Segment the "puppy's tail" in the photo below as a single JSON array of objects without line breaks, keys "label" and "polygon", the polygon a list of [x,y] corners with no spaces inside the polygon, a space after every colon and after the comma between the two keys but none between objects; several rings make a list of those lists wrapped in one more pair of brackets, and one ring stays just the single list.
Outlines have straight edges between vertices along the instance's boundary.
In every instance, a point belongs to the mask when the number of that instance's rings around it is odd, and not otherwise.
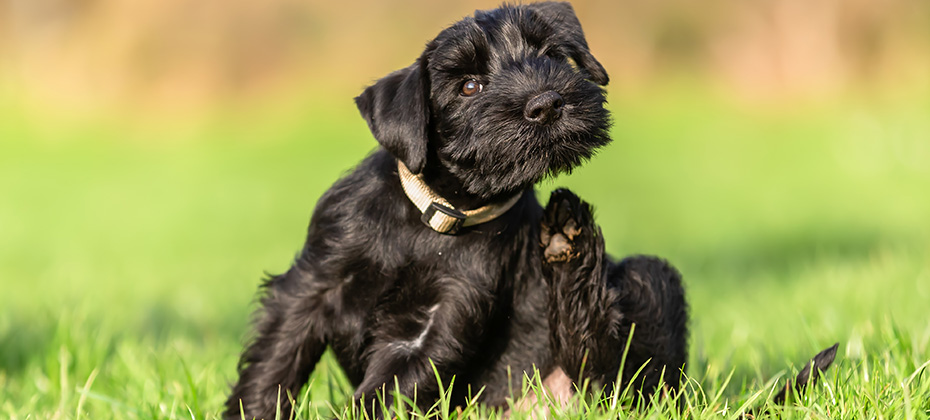
[{"label": "puppy's tail", "polygon": [[[802,395],[804,391],[807,387],[815,385],[823,372],[830,367],[835,358],[839,343],[835,343],[834,345],[820,352],[810,360],[794,379],[789,379],[785,386],[773,397],[772,402],[778,405],[784,405],[791,394],[796,398]],[[767,413],[767,410],[761,407],[757,407],[744,415],[743,417],[751,419],[757,416]]]},{"label": "puppy's tail", "polygon": [[839,343],[835,343],[834,345],[822,351],[813,357],[800,372],[794,380],[790,380],[773,399],[773,402],[780,405],[786,402],[789,393],[794,392],[796,396],[801,396],[806,387],[815,385],[821,374],[829,368],[835,358]]}]

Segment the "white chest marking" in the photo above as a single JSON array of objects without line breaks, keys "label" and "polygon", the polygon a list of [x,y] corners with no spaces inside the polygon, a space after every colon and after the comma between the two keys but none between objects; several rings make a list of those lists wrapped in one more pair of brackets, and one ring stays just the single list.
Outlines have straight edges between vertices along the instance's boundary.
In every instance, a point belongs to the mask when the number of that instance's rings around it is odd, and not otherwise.
[{"label": "white chest marking", "polygon": [[422,348],[423,344],[428,333],[433,324],[435,312],[439,309],[440,304],[436,304],[428,309],[429,317],[422,331],[412,340],[399,342],[397,345],[412,351]]}]

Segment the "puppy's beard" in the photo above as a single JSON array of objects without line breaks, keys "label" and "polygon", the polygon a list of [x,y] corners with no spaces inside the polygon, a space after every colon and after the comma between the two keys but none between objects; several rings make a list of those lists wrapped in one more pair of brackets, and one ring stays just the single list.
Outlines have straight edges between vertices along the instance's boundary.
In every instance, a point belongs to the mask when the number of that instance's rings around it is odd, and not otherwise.
[{"label": "puppy's beard", "polygon": [[594,117],[587,115],[584,119],[568,115],[564,119],[549,126],[527,124],[522,121],[516,124],[486,124],[467,138],[456,138],[449,141],[440,151],[440,159],[449,172],[459,180],[468,193],[485,199],[526,189],[545,178],[569,172],[593,156],[599,148],[609,143],[609,123],[606,111],[598,105],[600,112]]},{"label": "puppy's beard", "polygon": [[554,177],[563,173],[568,173],[591,157],[599,146],[608,143],[610,138],[604,135],[593,137],[582,142],[575,140],[563,142],[555,141],[539,142],[525,147],[526,152],[511,150],[497,155],[497,160],[490,155],[472,155],[469,159],[444,161],[448,171],[459,180],[469,194],[485,199],[490,199],[496,196],[511,194],[530,187],[548,177]]}]

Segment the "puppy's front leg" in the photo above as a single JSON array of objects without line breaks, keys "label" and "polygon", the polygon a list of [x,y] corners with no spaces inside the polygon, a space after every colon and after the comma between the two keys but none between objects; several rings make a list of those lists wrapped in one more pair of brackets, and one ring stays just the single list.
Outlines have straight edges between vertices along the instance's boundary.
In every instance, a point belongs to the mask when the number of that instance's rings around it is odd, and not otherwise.
[{"label": "puppy's front leg", "polygon": [[309,274],[294,266],[286,274],[274,277],[265,284],[266,294],[262,299],[262,312],[256,324],[257,335],[241,356],[238,367],[239,379],[234,386],[223,415],[227,419],[240,419],[243,412],[246,418],[273,419],[278,405],[286,418],[292,409],[287,393],[295,398],[327,346],[322,328],[324,324],[319,312],[320,302],[312,296],[298,291],[314,290],[307,285],[311,280]]},{"label": "puppy's front leg", "polygon": [[[486,302],[476,302],[469,297],[476,295],[462,287],[451,296],[434,303],[416,306],[400,299],[394,307],[376,315],[380,320],[374,329],[364,377],[353,398],[363,403],[363,409],[373,418],[389,417],[393,409],[395,392],[416,401],[419,409],[424,410],[430,407],[440,395],[435,372],[441,372],[443,381],[448,381],[461,370],[465,363],[473,354],[486,318]],[[381,407],[382,402],[387,409],[387,414]]]}]

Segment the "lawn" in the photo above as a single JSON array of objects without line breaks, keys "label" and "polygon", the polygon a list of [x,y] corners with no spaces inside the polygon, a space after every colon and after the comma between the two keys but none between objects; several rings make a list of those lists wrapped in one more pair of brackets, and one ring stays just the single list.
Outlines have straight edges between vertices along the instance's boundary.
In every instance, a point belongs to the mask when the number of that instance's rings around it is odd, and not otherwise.
[{"label": "lawn", "polygon": [[[540,184],[540,198],[555,186],[568,186],[595,205],[611,254],[651,253],[667,257],[684,273],[691,305],[691,354],[681,412],[670,401],[637,410],[576,409],[568,416],[656,418],[736,418],[744,406],[761,404],[776,385],[797,371],[809,356],[839,341],[837,361],[818,388],[782,412],[787,418],[930,418],[930,139],[929,103],[913,99],[877,101],[859,97],[828,103],[750,109],[702,95],[656,94],[633,99],[612,98],[615,142],[574,174]],[[224,112],[210,118],[166,124],[110,119],[53,119],[7,108],[0,129],[0,419],[132,419],[217,418],[247,330],[255,290],[262,273],[283,271],[300,245],[313,204],[323,191],[376,145],[349,101],[330,109],[301,108],[251,113]],[[335,363],[324,357],[307,392],[312,398],[300,416],[331,416],[331,407],[341,414],[347,389]],[[466,408],[462,417],[476,418],[487,413]]]}]

